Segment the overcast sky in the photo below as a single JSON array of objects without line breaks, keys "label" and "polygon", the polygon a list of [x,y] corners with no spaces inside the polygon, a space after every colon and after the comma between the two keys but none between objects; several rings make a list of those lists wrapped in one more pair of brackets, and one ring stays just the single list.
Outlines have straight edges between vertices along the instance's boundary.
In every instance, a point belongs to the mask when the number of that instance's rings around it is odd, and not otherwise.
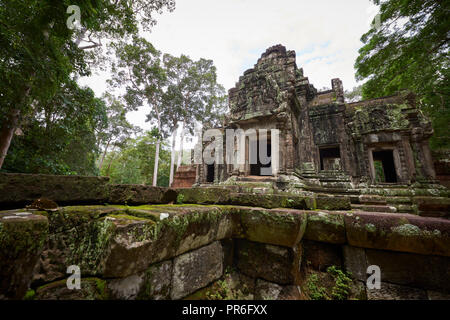
[{"label": "overcast sky", "polygon": [[[371,22],[377,11],[369,0],[182,0],[176,0],[176,10],[170,14],[166,12],[157,17],[157,25],[145,37],[160,51],[174,55],[186,54],[194,59],[205,58],[213,60],[218,72],[218,80],[227,90],[233,87],[245,70],[252,67],[267,48],[277,44],[282,44],[289,50],[295,50],[297,55],[297,66],[304,69],[304,73],[316,88],[331,87],[331,78],[341,78],[345,89],[351,89],[356,85],[354,63],[361,45],[360,38],[369,28]],[[99,97],[106,89],[106,75],[99,75],[84,79],[80,83],[90,86]],[[129,115],[129,120],[146,129],[150,126],[143,121],[148,111],[145,107]]]}]

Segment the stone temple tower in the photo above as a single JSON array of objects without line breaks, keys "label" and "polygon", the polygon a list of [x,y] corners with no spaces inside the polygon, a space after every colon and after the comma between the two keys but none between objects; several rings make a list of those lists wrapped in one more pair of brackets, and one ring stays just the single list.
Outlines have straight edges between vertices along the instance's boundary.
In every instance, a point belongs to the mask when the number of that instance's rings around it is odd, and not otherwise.
[{"label": "stone temple tower", "polygon": [[[406,185],[418,182],[435,185],[435,176],[428,141],[432,134],[430,122],[416,109],[414,93],[401,92],[393,96],[346,104],[342,80],[331,79],[331,90],[318,92],[296,64],[296,54],[279,44],[266,50],[253,68],[245,71],[233,89],[229,90],[229,113],[222,128],[224,146],[241,149],[243,161],[237,163],[224,156],[221,163],[197,165],[196,184],[222,184],[231,181],[271,181],[280,185],[288,183],[311,188],[335,188],[345,190],[371,185],[384,184]],[[245,144],[225,143],[227,130],[242,130],[245,134]],[[267,141],[266,152],[270,162],[260,160],[259,140]],[[258,147],[252,149],[252,143]]]}]

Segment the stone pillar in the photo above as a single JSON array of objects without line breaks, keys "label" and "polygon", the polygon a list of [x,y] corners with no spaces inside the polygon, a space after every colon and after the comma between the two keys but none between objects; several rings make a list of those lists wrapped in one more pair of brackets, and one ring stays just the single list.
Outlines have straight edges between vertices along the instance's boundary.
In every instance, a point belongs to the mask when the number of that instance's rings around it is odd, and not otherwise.
[{"label": "stone pillar", "polygon": [[273,176],[277,176],[279,171],[280,163],[280,131],[278,130],[271,130],[271,156],[272,174]]},{"label": "stone pillar", "polygon": [[332,90],[335,92],[336,96],[336,102],[339,103],[344,103],[344,92],[343,85],[342,81],[338,78],[336,78],[331,80],[332,82]]},{"label": "stone pillar", "polygon": [[293,147],[293,138],[291,133],[287,130],[285,132],[285,156],[286,160],[285,164],[286,172],[288,173],[292,173],[294,169],[294,161],[295,151]]},{"label": "stone pillar", "polygon": [[280,133],[279,141],[280,141],[279,152],[280,160],[279,158],[279,163],[278,174],[285,174],[286,172],[286,134],[285,130],[281,130]]}]

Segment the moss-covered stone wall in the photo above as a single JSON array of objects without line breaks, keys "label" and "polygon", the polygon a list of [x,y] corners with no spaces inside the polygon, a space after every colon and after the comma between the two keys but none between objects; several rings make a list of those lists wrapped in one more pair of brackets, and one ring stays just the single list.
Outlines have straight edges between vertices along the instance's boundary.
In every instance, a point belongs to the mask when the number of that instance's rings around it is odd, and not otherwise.
[{"label": "moss-covered stone wall", "polygon": [[[367,213],[348,210],[338,211],[285,209],[269,209],[229,205],[166,204],[134,206],[116,205],[61,207],[54,211],[33,209],[0,211],[0,245],[2,285],[0,294],[3,299],[137,299],[225,298],[229,295],[245,298],[265,297],[275,299],[360,298],[407,297],[401,292],[410,287],[423,294],[415,297],[442,296],[449,292],[450,274],[450,221],[442,218],[427,218],[407,214]],[[365,288],[366,270],[368,264],[380,265],[385,292],[370,292]],[[69,290],[66,285],[68,265],[77,265],[81,268],[82,290]],[[348,283],[348,291],[332,294],[337,279]]]}]

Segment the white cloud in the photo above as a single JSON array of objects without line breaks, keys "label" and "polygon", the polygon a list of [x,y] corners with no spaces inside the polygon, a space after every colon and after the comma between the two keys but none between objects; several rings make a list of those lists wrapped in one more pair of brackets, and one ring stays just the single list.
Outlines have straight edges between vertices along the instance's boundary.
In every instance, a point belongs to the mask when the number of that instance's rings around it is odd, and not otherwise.
[{"label": "white cloud", "polygon": [[[353,66],[361,44],[359,40],[362,34],[366,32],[373,17],[372,3],[368,0],[347,0],[343,1],[329,0],[214,0],[177,0],[175,12],[165,13],[157,18],[158,22],[151,33],[144,35],[159,50],[175,55],[186,54],[195,59],[203,57],[213,60],[218,70],[218,80],[228,89],[233,87],[244,71],[253,66],[264,51],[269,47],[276,44],[283,44],[286,48],[297,52],[297,66],[304,68],[304,73],[316,88],[330,87],[332,78],[341,77],[345,88],[349,89],[356,85]],[[99,96],[106,89],[105,80],[108,76],[104,74],[81,81],[92,87]],[[128,116],[132,122],[145,128],[150,127],[145,122],[146,107],[132,113]]]}]

